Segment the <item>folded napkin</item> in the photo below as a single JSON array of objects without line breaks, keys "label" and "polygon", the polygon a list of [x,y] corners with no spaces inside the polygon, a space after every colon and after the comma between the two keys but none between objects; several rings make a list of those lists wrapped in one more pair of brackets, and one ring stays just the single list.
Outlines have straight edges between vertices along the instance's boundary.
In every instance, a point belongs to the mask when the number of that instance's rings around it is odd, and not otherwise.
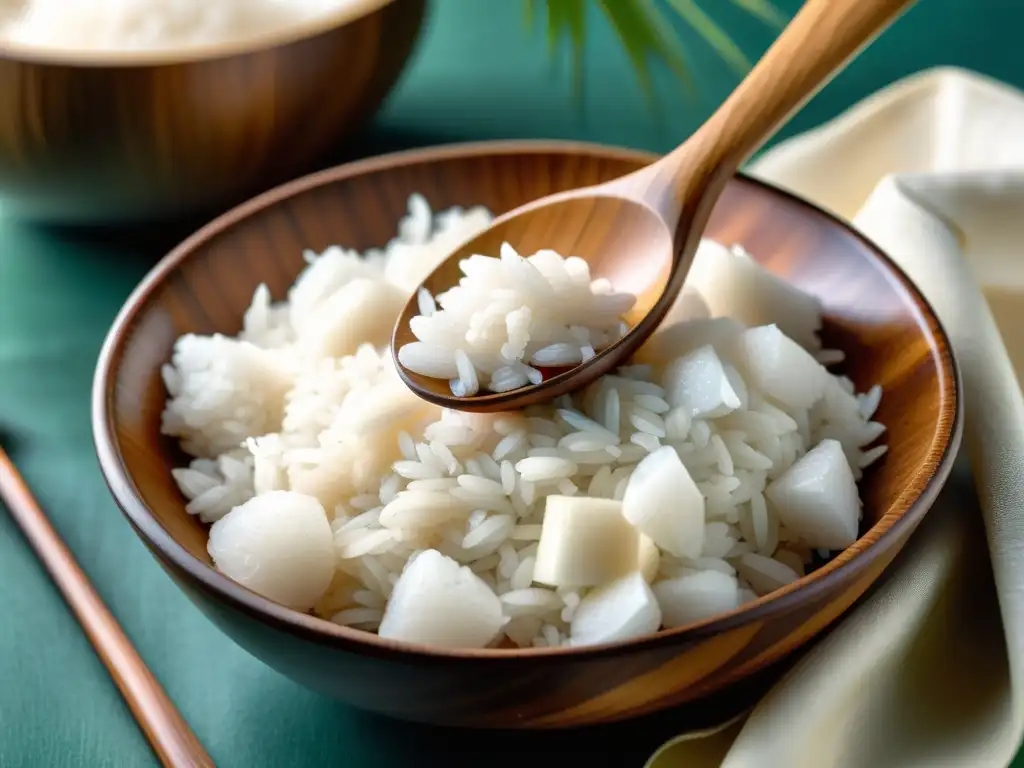
[{"label": "folded napkin", "polygon": [[934,69],[896,83],[822,127],[777,146],[752,165],[749,172],[806,198],[848,220],[885,250],[913,279],[933,305],[952,340],[962,370],[965,410],[964,448],[949,484],[882,585],[788,673],[745,718],[710,734],[688,734],[666,745],[650,760],[650,768],[822,768],[893,768],[1009,765],[1020,747],[1024,723],[1024,402],[1011,359],[1024,366],[1024,258],[1024,93],[960,70]]}]

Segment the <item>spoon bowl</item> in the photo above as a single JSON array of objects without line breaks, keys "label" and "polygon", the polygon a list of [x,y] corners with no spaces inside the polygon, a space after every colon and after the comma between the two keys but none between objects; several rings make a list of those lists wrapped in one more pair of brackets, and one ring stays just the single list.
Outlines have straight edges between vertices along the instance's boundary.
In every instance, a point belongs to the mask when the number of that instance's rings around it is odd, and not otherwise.
[{"label": "spoon bowl", "polygon": [[[608,279],[618,290],[634,294],[638,300],[624,319],[631,331],[585,364],[588,375],[600,376],[623,364],[657,325],[670,308],[673,296],[668,290],[673,273],[673,234],[660,214],[642,202],[601,194],[582,194],[572,191],[530,203],[498,218],[490,228],[463,245],[430,274],[422,285],[435,297],[458,283],[461,276],[459,262],[475,254],[497,255],[503,243],[512,243],[522,254],[550,248],[564,255],[586,254],[592,277]],[[543,385],[500,393],[484,392],[472,398],[459,398],[459,409],[472,412],[507,410],[543,402],[578,388],[578,366],[547,370]],[[447,380],[422,375],[397,364],[400,376],[420,397],[448,408],[453,397]],[[415,294],[407,303],[395,327],[392,343],[393,351],[416,340],[409,323],[419,312]]]},{"label": "spoon bowl", "polygon": [[415,339],[410,323],[419,311],[415,294],[396,322],[391,349],[400,376],[417,395],[433,403],[454,410],[482,412],[524,408],[582,388],[624,363],[656,329],[679,293],[718,198],[743,162],[800,106],[820,89],[836,71],[893,21],[914,0],[809,0],[736,90],[694,135],[665,157],[647,167],[604,184],[566,192],[528,203],[495,221],[492,227],[455,251],[422,284],[434,297],[459,283],[461,261],[473,255],[496,256],[505,242],[524,255],[549,248],[564,257],[577,256],[588,262],[592,276],[606,278],[618,293],[634,293],[637,302],[623,320],[629,328],[623,337],[588,360],[566,370],[546,372],[542,381],[501,393],[483,391],[467,398],[454,395],[448,380],[428,377],[411,371],[401,362],[400,349]]}]

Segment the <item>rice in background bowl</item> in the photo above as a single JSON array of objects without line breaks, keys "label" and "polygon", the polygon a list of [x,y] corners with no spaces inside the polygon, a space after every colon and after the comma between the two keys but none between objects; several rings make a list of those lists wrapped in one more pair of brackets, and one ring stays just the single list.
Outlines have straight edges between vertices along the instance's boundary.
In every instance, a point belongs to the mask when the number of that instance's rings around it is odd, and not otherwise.
[{"label": "rice in background bowl", "polygon": [[[0,128],[0,198],[8,215],[23,219],[70,225],[124,225],[218,213],[256,193],[308,170],[372,117],[402,71],[420,33],[426,0],[324,0],[334,9],[305,15],[283,25],[254,24],[244,29],[213,17],[205,27],[175,26],[168,4],[163,29],[147,11],[143,25],[133,25],[112,9],[134,10],[128,1],[48,5],[53,0],[38,0],[40,14],[48,8],[62,23],[52,29],[42,14],[27,32],[39,45],[0,39],[0,110],[7,118]],[[110,23],[93,38],[92,47],[75,44],[79,21],[88,28],[104,8]],[[2,26],[14,25],[14,0],[0,0]],[[212,14],[221,4],[207,2],[202,10]]]},{"label": "rice in background bowl", "polygon": [[288,36],[292,29],[301,29],[311,23],[350,10],[364,12],[372,4],[379,5],[388,0],[279,0],[222,0],[212,3],[201,0],[104,0],[100,2],[75,0],[0,0],[0,46],[70,53],[101,52],[112,55],[122,52],[181,52],[219,45],[234,45],[271,36]]},{"label": "rice in background bowl", "polygon": [[[441,210],[478,203],[494,211],[509,210],[536,197],[617,177],[650,160],[637,153],[571,144],[518,142],[448,147],[362,161],[295,182],[234,211],[198,233],[162,263],[128,301],[108,339],[96,375],[94,421],[101,464],[116,499],[145,542],[196,604],[239,644],[290,678],[354,705],[406,719],[445,724],[496,727],[559,727],[611,721],[689,702],[673,715],[682,723],[703,723],[709,712],[745,706],[757,672],[798,648],[841,614],[882,572],[926,511],[948,473],[961,428],[955,370],[943,332],[914,287],[871,245],[827,215],[785,194],[741,177],[730,184],[707,233],[716,240],[743,243],[774,272],[824,301],[826,346],[845,351],[844,368],[862,392],[878,381],[885,390],[877,419],[891,426],[885,438],[891,453],[862,483],[866,533],[857,543],[806,577],[725,616],[666,631],[646,639],[579,648],[447,649],[393,641],[284,608],[239,586],[210,567],[206,527],[187,514],[170,470],[188,462],[158,431],[167,396],[159,373],[181,333],[235,335],[258,282],[266,282],[272,296],[282,297],[304,267],[303,246],[320,253],[339,241],[363,252],[389,240],[412,192],[419,190]],[[489,178],[515,173],[520,185],[493,184]],[[219,280],[218,276],[246,274],[251,282]]]}]

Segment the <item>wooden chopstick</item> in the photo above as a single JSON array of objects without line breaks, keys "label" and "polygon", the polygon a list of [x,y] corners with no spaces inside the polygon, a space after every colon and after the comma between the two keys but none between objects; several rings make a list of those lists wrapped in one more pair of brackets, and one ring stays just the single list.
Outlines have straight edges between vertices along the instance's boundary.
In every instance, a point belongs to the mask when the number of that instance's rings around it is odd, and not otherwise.
[{"label": "wooden chopstick", "polygon": [[211,768],[215,765],[167,695],[140,657],[73,557],[56,532],[4,450],[0,446],[0,497],[64,597],[119,689],[159,760],[168,768]]}]

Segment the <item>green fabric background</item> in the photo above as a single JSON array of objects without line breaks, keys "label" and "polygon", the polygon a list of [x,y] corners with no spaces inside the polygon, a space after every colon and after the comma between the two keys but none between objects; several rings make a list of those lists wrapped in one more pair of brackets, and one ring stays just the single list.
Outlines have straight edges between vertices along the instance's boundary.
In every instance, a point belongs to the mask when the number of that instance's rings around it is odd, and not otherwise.
[{"label": "green fabric background", "polygon": [[[0,426],[5,444],[88,575],[220,766],[368,766],[508,764],[529,754],[561,762],[568,751],[589,752],[591,764],[639,766],[655,746],[666,722],[566,735],[494,735],[454,733],[396,723],[356,712],[297,687],[242,652],[214,629],[171,584],[120,517],[104,487],[92,452],[88,405],[93,364],[108,324],[136,281],[181,233],[169,229],[144,240],[91,238],[24,225],[4,217],[0,205]],[[645,107],[623,55],[606,29],[595,26],[587,61],[590,88],[581,110],[571,103],[567,69],[548,64],[541,34],[526,34],[518,0],[434,0],[429,26],[409,72],[370,132],[359,144],[339,149],[339,157],[440,142],[503,137],[570,137],[663,151],[690,133],[735,83],[738,78],[694,39],[691,60],[701,90],[697,98],[687,98],[667,79],[658,83],[665,110],[660,120]],[[117,692],[74,621],[7,515],[0,518],[0,766],[144,766],[156,763]],[[924,0],[793,120],[782,135],[807,129],[895,79],[927,66],[956,64],[1023,86],[1017,31],[1024,22],[1024,6],[1016,0]],[[754,57],[769,43],[772,34],[719,0],[704,0]],[[497,743],[505,757],[488,761],[483,755]],[[784,0],[780,6],[793,11],[799,0]]]}]

